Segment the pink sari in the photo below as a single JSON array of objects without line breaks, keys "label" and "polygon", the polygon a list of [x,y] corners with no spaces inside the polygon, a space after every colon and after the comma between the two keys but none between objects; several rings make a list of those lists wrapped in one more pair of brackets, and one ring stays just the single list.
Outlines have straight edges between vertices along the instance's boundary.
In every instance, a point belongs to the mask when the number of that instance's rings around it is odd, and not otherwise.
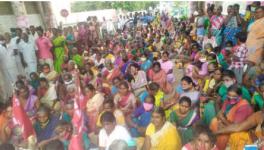
[{"label": "pink sari", "polygon": [[161,69],[158,73],[155,72],[151,69],[148,74],[149,79],[153,82],[154,82],[158,83],[161,89],[166,93],[170,93],[172,91],[172,87],[170,83],[167,80],[167,76],[164,70]]}]

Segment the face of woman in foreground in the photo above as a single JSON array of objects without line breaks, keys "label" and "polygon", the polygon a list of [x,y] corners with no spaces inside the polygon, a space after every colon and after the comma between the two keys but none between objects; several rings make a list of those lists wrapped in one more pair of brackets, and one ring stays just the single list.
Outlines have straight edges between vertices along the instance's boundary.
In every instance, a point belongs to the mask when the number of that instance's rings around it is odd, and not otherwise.
[{"label": "face of woman in foreground", "polygon": [[152,118],[152,123],[154,124],[155,128],[161,128],[165,122],[165,116],[164,118],[161,114],[154,112],[153,111]]},{"label": "face of woman in foreground", "polygon": [[194,146],[198,148],[196,149],[203,150],[210,150],[214,147],[213,146],[211,142],[209,137],[207,137],[209,136],[203,133],[201,133],[197,138],[195,142],[197,144]]}]

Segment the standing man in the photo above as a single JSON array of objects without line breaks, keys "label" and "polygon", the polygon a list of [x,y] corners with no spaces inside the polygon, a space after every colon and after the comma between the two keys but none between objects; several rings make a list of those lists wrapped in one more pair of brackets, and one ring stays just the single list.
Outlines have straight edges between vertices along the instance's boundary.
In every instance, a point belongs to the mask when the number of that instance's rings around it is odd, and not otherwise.
[{"label": "standing man", "polygon": [[12,84],[16,82],[18,74],[19,75],[25,75],[24,68],[25,64],[23,60],[21,60],[21,56],[18,50],[17,43],[21,42],[20,41],[21,34],[20,34],[22,30],[21,29],[17,29],[17,36],[11,39],[11,35],[9,33],[5,33],[6,48],[6,52],[4,54],[5,56],[3,62],[5,62],[6,63],[7,71],[9,78],[9,80]]},{"label": "standing man", "polygon": [[22,37],[20,38],[22,38],[19,44],[18,43],[19,50],[22,54],[23,58],[25,61],[27,65],[26,64],[25,71],[26,73],[29,78],[30,74],[30,73],[35,72],[37,72],[37,63],[36,54],[35,43],[32,42],[34,41],[29,40],[29,36],[25,33],[22,33]]},{"label": "standing man", "polygon": [[6,101],[12,94],[12,90],[11,81],[8,75],[7,67],[6,58],[7,50],[6,45],[6,41],[3,35],[0,35],[0,98],[4,101]]},{"label": "standing man", "polygon": [[51,51],[52,46],[53,46],[51,42],[48,38],[43,35],[43,31],[40,27],[37,31],[39,37],[36,41],[36,43],[38,51],[38,57],[40,65],[42,65],[46,63],[49,64],[49,65],[52,71],[54,69],[53,62],[53,57]]}]

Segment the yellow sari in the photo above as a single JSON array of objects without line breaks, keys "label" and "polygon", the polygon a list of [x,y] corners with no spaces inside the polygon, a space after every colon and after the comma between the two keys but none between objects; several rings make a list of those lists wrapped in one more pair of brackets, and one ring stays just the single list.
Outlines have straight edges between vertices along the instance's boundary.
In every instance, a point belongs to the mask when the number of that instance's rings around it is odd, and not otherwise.
[{"label": "yellow sari", "polygon": [[169,122],[165,122],[165,123],[162,128],[158,131],[156,133],[154,124],[150,123],[147,128],[146,133],[146,135],[150,137],[151,141],[151,150],[181,150],[181,140],[177,130],[175,126],[174,126]]}]

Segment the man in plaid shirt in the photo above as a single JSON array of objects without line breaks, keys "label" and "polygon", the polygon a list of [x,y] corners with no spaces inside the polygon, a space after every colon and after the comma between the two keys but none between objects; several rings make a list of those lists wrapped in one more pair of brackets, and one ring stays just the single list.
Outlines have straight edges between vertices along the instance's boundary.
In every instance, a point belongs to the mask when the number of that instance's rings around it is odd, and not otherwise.
[{"label": "man in plaid shirt", "polygon": [[237,81],[240,85],[242,82],[243,74],[243,70],[245,63],[246,57],[248,50],[245,43],[247,38],[247,33],[245,32],[240,32],[236,34],[237,42],[238,40],[237,46],[234,47],[233,55],[232,60],[232,62],[230,68],[231,69],[233,70],[236,76]]}]

